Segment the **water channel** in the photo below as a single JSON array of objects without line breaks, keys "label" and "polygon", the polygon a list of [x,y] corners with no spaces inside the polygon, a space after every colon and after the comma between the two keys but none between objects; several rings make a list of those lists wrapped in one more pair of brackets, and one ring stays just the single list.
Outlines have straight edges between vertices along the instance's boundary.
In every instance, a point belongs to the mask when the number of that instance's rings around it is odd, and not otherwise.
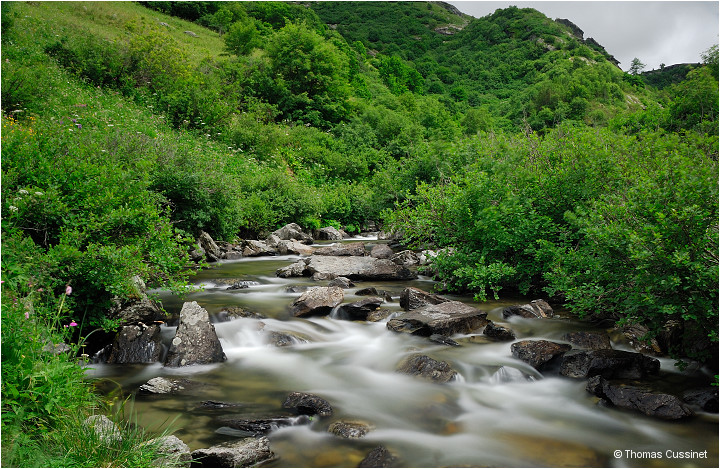
[{"label": "water channel", "polygon": [[[292,390],[317,394],[331,403],[335,414],[330,418],[314,418],[309,424],[280,428],[269,435],[271,448],[278,457],[267,467],[356,467],[372,448],[382,444],[395,454],[400,467],[718,467],[718,414],[701,413],[683,422],[668,422],[627,411],[598,406],[598,399],[585,392],[585,381],[540,374],[530,366],[512,357],[509,342],[492,342],[479,334],[453,338],[462,346],[446,346],[422,338],[388,331],[385,322],[358,322],[322,317],[303,319],[289,317],[288,306],[301,294],[285,292],[288,285],[327,285],[307,278],[277,279],[274,271],[296,261],[300,256],[277,256],[225,261],[199,273],[192,280],[204,290],[188,294],[184,301],[198,301],[210,314],[228,360],[221,364],[166,369],[160,364],[123,366],[94,364],[90,373],[131,393],[154,376],[185,377],[204,384],[200,389],[184,394],[134,399],[138,424],[154,430],[171,423],[177,435],[193,450],[238,438],[215,421],[218,416],[233,413],[268,416],[286,413],[281,404]],[[502,319],[503,306],[528,303],[529,298],[514,298],[478,303],[469,298],[448,296],[487,311],[492,322],[509,325],[520,339],[545,339],[559,341],[565,332],[594,329],[559,309],[556,319]],[[459,380],[446,384],[431,383],[394,371],[401,358],[417,351],[449,363],[462,375]],[[391,293],[394,301],[383,306],[401,312],[397,297],[405,286],[414,286],[431,292],[434,282],[423,277],[411,282],[356,282],[356,287],[345,290],[345,303],[363,299],[353,293],[371,285]],[[328,424],[341,418],[367,421],[373,428],[363,439],[349,440],[327,433]],[[670,384],[691,382],[697,375],[675,369],[673,360],[663,359],[660,379]],[[266,319],[242,318],[224,322],[222,311],[229,306],[239,306],[264,315]],[[271,331],[290,333],[307,340],[279,348],[268,343]],[[205,400],[237,403],[241,406],[219,413],[198,407]],[[167,292],[158,292],[167,312],[178,313],[183,301]],[[258,283],[243,290],[226,290],[228,278]],[[165,339],[172,340],[175,327],[164,327]],[[618,340],[613,347],[630,350],[627,345]]]}]

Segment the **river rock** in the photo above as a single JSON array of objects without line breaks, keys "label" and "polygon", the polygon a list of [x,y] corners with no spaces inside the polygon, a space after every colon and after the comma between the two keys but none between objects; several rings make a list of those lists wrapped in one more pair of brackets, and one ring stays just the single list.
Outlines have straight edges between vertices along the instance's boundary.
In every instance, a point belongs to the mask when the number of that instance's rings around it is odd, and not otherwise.
[{"label": "river rock", "polygon": [[610,340],[607,334],[603,334],[595,332],[577,331],[579,332],[570,332],[563,335],[561,339],[571,343],[576,348],[591,350],[611,349],[612,348]]},{"label": "river rock", "polygon": [[[294,263],[282,268],[276,270],[276,276],[281,278],[298,277],[306,276],[307,268],[307,264],[309,261],[309,259],[300,259]],[[307,276],[311,276],[308,272]]]},{"label": "river rock", "polygon": [[511,316],[520,316],[526,318],[549,318],[553,317],[553,311],[549,304],[544,300],[532,300],[529,304],[523,305],[515,305],[507,307],[503,309],[503,317],[507,318]]},{"label": "river rock", "polygon": [[457,301],[448,301],[437,305],[430,305],[404,313],[395,318],[388,321],[387,328],[395,332],[403,332],[426,337],[435,334],[450,336],[454,334],[466,334],[485,326],[487,322],[487,313]]},{"label": "river rock", "polygon": [[597,374],[589,379],[586,387],[587,391],[610,402],[617,407],[639,411],[649,416],[670,420],[680,419],[695,415],[677,396],[656,392],[644,387],[612,383]]},{"label": "river rock", "polygon": [[550,363],[554,359],[561,356],[572,348],[567,344],[557,343],[545,340],[522,340],[511,345],[511,350],[514,357],[527,363],[539,370],[546,368]]},{"label": "river rock", "polygon": [[305,415],[296,416],[286,415],[279,416],[261,417],[252,415],[248,416],[237,415],[227,415],[229,416],[217,417],[216,422],[231,429],[238,431],[238,434],[251,435],[256,437],[265,435],[279,428],[310,423],[310,419]]},{"label": "river rock", "polygon": [[269,344],[276,347],[286,347],[295,345],[306,342],[308,341],[291,333],[285,332],[271,331],[267,333],[266,337]]},{"label": "river rock", "polygon": [[225,307],[218,313],[218,317],[221,321],[232,320],[240,318],[263,319],[265,318],[265,316],[238,306],[228,306],[230,307]]},{"label": "river rock", "polygon": [[642,379],[649,375],[659,374],[660,362],[656,359],[639,353],[609,349],[583,351],[566,355],[563,359],[560,370],[561,375],[573,378],[586,378],[599,375],[607,379],[617,378],[626,379]]},{"label": "river rock", "polygon": [[156,377],[149,380],[138,388],[138,393],[142,395],[176,394],[176,393],[201,386],[200,383],[183,378],[174,378]]},{"label": "river rock", "polygon": [[333,308],[341,304],[344,298],[344,293],[342,288],[338,287],[315,287],[309,289],[293,302],[290,308],[290,314],[295,317],[303,317],[325,315],[329,314]]},{"label": "river rock", "polygon": [[121,442],[123,438],[119,429],[116,424],[105,415],[91,415],[85,421],[85,425],[92,428],[93,432],[98,436],[99,440],[105,444],[113,446]]},{"label": "river rock", "polygon": [[160,307],[157,303],[150,299],[144,293],[138,298],[122,301],[117,298],[113,299],[113,305],[108,313],[109,318],[118,320],[123,325],[130,325],[142,323],[148,324],[165,319],[165,315]]},{"label": "river rock", "polygon": [[386,244],[377,244],[372,247],[370,252],[370,256],[374,258],[383,259],[391,259],[395,254],[393,250]]},{"label": "river rock", "polygon": [[357,468],[380,468],[395,467],[397,463],[397,459],[388,449],[381,445],[371,450],[363,460],[358,464]]},{"label": "river rock", "polygon": [[394,312],[388,309],[378,309],[371,312],[367,315],[366,321],[371,322],[378,322],[383,320],[389,317]]},{"label": "river rock", "polygon": [[275,249],[268,246],[265,242],[256,240],[244,240],[243,243],[242,254],[244,257],[248,257],[269,256],[274,255],[277,253]]},{"label": "river rock", "polygon": [[165,361],[165,366],[175,367],[199,364],[207,364],[225,361],[226,357],[216,333],[214,325],[210,323],[208,312],[196,302],[185,302],[180,313],[179,323]]},{"label": "river rock", "polygon": [[342,319],[366,321],[369,314],[379,308],[379,306],[385,302],[383,298],[377,297],[369,297],[358,301],[342,305],[338,308],[337,313],[338,317]]},{"label": "river rock", "polygon": [[329,425],[328,432],[340,437],[350,439],[358,439],[364,437],[368,432],[372,430],[372,426],[365,422],[357,420],[340,420]]},{"label": "river rock", "polygon": [[500,341],[511,341],[516,339],[515,333],[508,326],[495,324],[491,321],[488,321],[488,323],[484,330],[483,334],[488,337],[495,340]]},{"label": "river rock", "polygon": [[620,329],[622,333],[628,341],[631,346],[637,351],[645,354],[662,355],[663,351],[656,338],[645,339],[649,334],[649,330],[647,327],[637,324],[626,324]]},{"label": "river rock", "polygon": [[283,404],[283,408],[296,410],[298,414],[307,415],[317,415],[323,417],[331,416],[333,413],[333,409],[328,401],[316,395],[302,392],[291,392],[288,396]]},{"label": "river rock", "polygon": [[682,395],[683,401],[691,405],[698,407],[704,411],[712,413],[718,413],[718,388],[711,385],[710,387],[698,388],[685,391]]},{"label": "river rock", "polygon": [[209,234],[204,231],[201,231],[198,240],[198,244],[200,248],[204,250],[206,257],[209,262],[215,262],[219,261],[222,257],[222,252],[218,246]]},{"label": "river rock", "polygon": [[400,306],[407,311],[409,310],[413,310],[430,305],[435,305],[451,301],[439,295],[426,292],[418,288],[412,287],[407,287],[401,292],[399,302],[400,300]]},{"label": "river rock", "polygon": [[294,223],[290,223],[279,229],[271,233],[276,236],[282,240],[294,240],[299,241],[305,244],[313,244],[314,240],[311,236],[302,231],[302,228],[298,225]]},{"label": "river rock", "polygon": [[386,259],[377,259],[366,256],[311,256],[307,264],[307,272],[311,275],[318,273],[334,274],[336,276],[343,276],[355,280],[408,280],[417,278],[417,275],[405,267],[399,266]]},{"label": "river rock", "polygon": [[445,383],[456,379],[458,374],[449,363],[442,361],[438,361],[428,356],[420,354],[412,354],[400,362],[396,370],[397,372],[420,377],[424,379],[438,383]]},{"label": "river rock", "polygon": [[198,467],[227,467],[231,468],[256,466],[265,461],[271,460],[275,457],[274,453],[270,450],[270,444],[267,437],[259,438],[246,438],[213,446],[205,449],[198,449],[192,452],[192,457],[195,461],[194,465]]},{"label": "river rock", "polygon": [[280,240],[277,245],[276,250],[278,254],[283,255],[292,254],[310,256],[315,250],[315,248],[297,241]]},{"label": "river rock", "polygon": [[328,285],[329,287],[336,286],[345,289],[349,289],[355,285],[351,280],[345,277],[335,277],[337,278],[331,280]]},{"label": "river rock", "polygon": [[317,230],[317,238],[321,240],[343,240],[343,234],[337,229],[333,227],[325,227]]},{"label": "river rock", "polygon": [[149,439],[148,444],[153,446],[157,445],[158,452],[164,456],[155,460],[151,463],[151,467],[183,467],[187,468],[191,467],[191,463],[192,457],[190,449],[185,443],[176,436],[172,435],[167,435],[150,440]]},{"label": "river rock", "polygon": [[159,326],[154,324],[149,326],[139,325],[123,326],[118,332],[113,343],[108,363],[113,364],[151,363],[160,361],[163,350],[161,332]]},{"label": "river rock", "polygon": [[345,243],[329,246],[319,248],[314,251],[314,255],[325,256],[365,256],[366,252],[365,245],[361,242],[354,242],[352,243]]},{"label": "river rock", "polygon": [[378,290],[374,287],[368,287],[366,288],[360,289],[355,292],[355,295],[360,296],[375,296],[382,297],[387,302],[393,302],[392,296],[389,291],[382,290]]},{"label": "river rock", "polygon": [[407,267],[416,266],[420,264],[420,259],[418,254],[413,251],[409,250],[405,250],[395,254],[391,257],[391,261],[396,264]]}]

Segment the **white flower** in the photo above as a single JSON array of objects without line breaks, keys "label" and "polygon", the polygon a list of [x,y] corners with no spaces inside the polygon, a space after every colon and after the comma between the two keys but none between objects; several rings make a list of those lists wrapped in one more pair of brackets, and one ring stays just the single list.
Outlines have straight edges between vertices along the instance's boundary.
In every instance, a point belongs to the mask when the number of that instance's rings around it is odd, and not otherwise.
[{"label": "white flower", "polygon": [[18,191],[20,192],[19,193],[23,195],[26,195],[30,193],[26,190],[22,189]]},{"label": "white flower", "polygon": [[16,210],[17,212],[18,208],[12,205],[10,205],[9,208],[10,210],[15,212]]},{"label": "white flower", "polygon": [[42,192],[36,191],[34,194],[37,196],[43,196],[44,194]]}]

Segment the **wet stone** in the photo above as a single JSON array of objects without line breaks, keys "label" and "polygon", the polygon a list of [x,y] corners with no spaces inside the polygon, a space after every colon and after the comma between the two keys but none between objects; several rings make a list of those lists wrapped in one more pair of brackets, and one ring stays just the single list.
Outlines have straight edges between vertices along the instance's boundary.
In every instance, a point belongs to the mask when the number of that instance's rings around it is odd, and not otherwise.
[{"label": "wet stone", "polygon": [[413,354],[401,361],[396,370],[398,372],[419,377],[437,383],[445,383],[455,380],[458,374],[447,362],[435,360],[425,355],[419,354]]},{"label": "wet stone", "polygon": [[357,420],[341,420],[332,423],[328,428],[328,432],[340,437],[350,439],[358,439],[364,437],[372,429],[371,425],[365,422]]},{"label": "wet stone", "polygon": [[512,356],[529,364],[538,370],[542,370],[548,366],[550,362],[559,357],[571,349],[571,345],[557,343],[545,340],[522,340],[511,345]]},{"label": "wet stone", "polygon": [[324,417],[332,415],[333,411],[332,407],[328,401],[314,394],[299,392],[291,392],[288,396],[283,404],[283,408],[296,410],[299,414],[306,415],[317,415]]}]

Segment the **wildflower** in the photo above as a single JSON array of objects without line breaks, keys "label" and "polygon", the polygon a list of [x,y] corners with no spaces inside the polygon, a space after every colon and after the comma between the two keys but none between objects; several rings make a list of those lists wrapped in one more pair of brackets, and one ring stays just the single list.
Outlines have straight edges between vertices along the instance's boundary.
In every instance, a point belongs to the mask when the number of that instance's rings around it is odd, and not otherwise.
[{"label": "wildflower", "polygon": [[77,123],[76,125],[78,129],[82,129],[82,124]]},{"label": "wildflower", "polygon": [[43,196],[44,194],[42,192],[36,191],[34,194],[37,196]]},{"label": "wildflower", "polygon": [[75,321],[71,321],[68,325],[64,325],[65,328],[78,326],[78,325]]},{"label": "wildflower", "polygon": [[18,208],[12,205],[10,205],[9,208],[11,211],[17,211],[18,209]]},{"label": "wildflower", "polygon": [[28,319],[29,319],[30,314],[29,311],[25,311],[25,318]]},{"label": "wildflower", "polygon": [[45,290],[42,288],[37,289],[38,292],[42,292]]},{"label": "wildflower", "polygon": [[26,195],[30,193],[26,190],[22,189],[18,191],[20,192],[19,193],[23,195]]},{"label": "wildflower", "polygon": [[66,295],[70,295],[72,292],[72,287],[70,285],[66,285],[65,294]]}]

